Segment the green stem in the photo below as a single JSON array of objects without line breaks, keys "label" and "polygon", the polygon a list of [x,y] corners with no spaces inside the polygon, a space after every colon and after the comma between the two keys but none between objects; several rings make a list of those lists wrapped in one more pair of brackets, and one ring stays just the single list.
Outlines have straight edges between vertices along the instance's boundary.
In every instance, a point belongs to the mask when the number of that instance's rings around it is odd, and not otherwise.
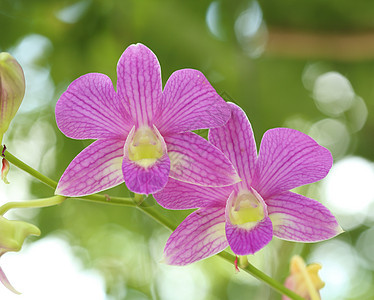
[{"label": "green stem", "polygon": [[173,231],[175,230],[177,226],[171,222],[170,221],[169,219],[159,213],[159,212],[155,206],[149,206],[139,205],[141,206],[137,206],[137,208],[157,222],[163,226]]},{"label": "green stem", "polygon": [[[171,230],[172,232],[177,227],[158,211],[156,207],[152,206],[147,206],[143,203],[136,203],[132,198],[110,197],[107,195],[102,195],[94,194],[88,196],[77,198],[78,199],[94,202],[136,207],[142,211],[163,226]],[[270,287],[294,300],[304,300],[304,299],[287,288],[249,263],[243,270],[261,281],[267,283]],[[21,161],[7,151],[5,151],[5,156],[9,162],[18,167],[47,185],[54,189],[55,189],[58,183],[37,171]],[[64,201],[67,197],[57,196],[59,200],[55,204],[51,204],[51,198],[22,202],[11,202],[0,207],[0,214],[5,212],[11,208],[18,207],[43,207],[58,204]],[[217,255],[232,264],[234,263],[235,257],[226,251],[217,254]],[[3,146],[1,145],[0,151],[3,151]],[[51,205],[43,205],[48,203]]]},{"label": "green stem", "polygon": [[4,215],[9,209],[16,208],[36,208],[47,207],[60,204],[65,200],[67,199],[67,197],[59,196],[55,196],[53,197],[47,198],[28,201],[18,202],[10,202],[6,203],[0,207],[0,215]]},{"label": "green stem", "polygon": [[[40,181],[45,184],[54,189],[57,187],[57,182],[42,174],[17,158],[6,150],[4,153],[7,160],[11,163],[24,171]],[[80,197],[77,199],[84,200],[94,202],[104,203],[117,205],[130,206],[136,206],[131,198],[114,197],[110,197],[106,195],[92,194],[84,197]],[[1,144],[0,153],[3,151],[4,146]]]},{"label": "green stem", "polygon": [[139,194],[135,193],[134,196],[133,200],[137,205],[141,205],[142,203],[145,199],[145,195],[141,194]]},{"label": "green stem", "polygon": [[[285,295],[291,299],[298,300],[305,300],[304,298],[298,295],[292,291],[288,289],[283,285],[277,281],[253,266],[252,264],[248,263],[248,265],[241,270],[243,270],[254,277],[266,283],[272,288],[276,291],[280,293]],[[226,251],[223,251],[217,254],[217,255],[227,261],[231,263],[233,263],[235,259],[235,256],[231,254]]]},{"label": "green stem", "polygon": [[132,199],[133,198],[115,197],[109,196],[105,194],[106,195],[95,194],[91,194],[91,195],[79,197],[75,199],[82,200],[92,202],[109,204],[114,205],[126,206],[135,207],[136,205]]},{"label": "green stem", "polygon": [[239,256],[239,261],[238,266],[243,269],[248,266],[249,263],[248,258],[245,254],[244,256]]},{"label": "green stem", "polygon": [[[49,186],[54,189],[57,187],[57,182],[51,179],[37,171],[17,158],[10,153],[6,150],[5,149],[4,156],[9,162],[21,169],[32,176],[36,178],[45,184]],[[1,147],[0,152],[2,152],[4,148],[2,144]]]}]

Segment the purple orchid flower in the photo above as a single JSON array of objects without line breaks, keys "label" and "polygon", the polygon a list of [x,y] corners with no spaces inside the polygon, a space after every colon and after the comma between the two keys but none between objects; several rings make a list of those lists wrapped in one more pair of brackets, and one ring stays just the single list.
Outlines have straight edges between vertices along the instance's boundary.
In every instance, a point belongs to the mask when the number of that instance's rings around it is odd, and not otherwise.
[{"label": "purple orchid flower", "polygon": [[315,142],[312,138],[296,130],[284,128],[271,129],[264,134],[258,156],[251,126],[244,112],[234,104],[229,104],[232,109],[232,117],[225,126],[210,130],[209,139],[212,144],[221,149],[235,166],[242,181],[227,187],[202,187],[170,179],[165,189],[153,195],[159,204],[168,209],[199,209],[188,216],[171,235],[166,244],[164,254],[166,263],[176,265],[185,265],[211,256],[230,246],[233,252],[238,255],[253,254],[269,243],[273,236],[290,241],[303,242],[315,242],[331,238],[342,232],[335,218],[326,207],[314,200],[289,191],[296,187],[318,181],[326,176],[332,165],[332,157],[329,151]]},{"label": "purple orchid flower", "polygon": [[204,139],[189,131],[199,129],[212,128],[224,125],[230,117],[230,109],[226,102],[219,96],[201,72],[191,69],[178,70],[171,75],[162,92],[161,72],[159,62],[153,52],[142,44],[128,46],[120,58],[117,67],[117,93],[114,89],[111,80],[104,74],[93,73],[82,76],[74,81],[62,95],[56,104],[56,119],[58,127],[66,136],[76,139],[98,139],[79,154],[70,164],[59,181],[56,194],[68,196],[81,196],[101,191],[125,182],[130,191],[141,194],[149,194],[161,190],[166,184],[169,177],[187,182],[204,186],[226,186],[240,181],[235,169],[223,153]]}]

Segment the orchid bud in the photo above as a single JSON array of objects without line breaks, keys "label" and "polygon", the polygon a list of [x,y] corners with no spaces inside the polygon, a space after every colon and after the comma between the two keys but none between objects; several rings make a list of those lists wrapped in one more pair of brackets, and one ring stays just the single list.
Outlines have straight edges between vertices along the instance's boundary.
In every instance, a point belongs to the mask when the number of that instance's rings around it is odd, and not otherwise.
[{"label": "orchid bud", "polygon": [[[323,267],[319,264],[314,263],[306,266],[304,260],[299,256],[295,256],[291,258],[290,269],[290,274],[285,283],[286,287],[306,299],[311,300],[321,300],[319,290],[324,287],[324,283],[319,276],[318,271]],[[289,297],[283,296],[282,300],[289,300]]]},{"label": "orchid bud", "polygon": [[[11,251],[19,251],[23,244],[26,237],[30,235],[35,235],[39,236],[40,232],[39,228],[31,224],[21,221],[14,221],[8,220],[2,216],[0,216],[0,257],[5,253]],[[0,282],[4,284],[8,289],[15,293],[20,294],[13,287],[8,280],[0,266]]]},{"label": "orchid bud", "polygon": [[9,184],[9,181],[7,179],[7,175],[9,171],[10,167],[10,165],[8,161],[4,158],[2,158],[1,176],[1,180],[6,184]]},{"label": "orchid bud", "polygon": [[6,252],[10,251],[14,251],[16,252],[20,250],[26,237],[30,235],[34,235],[39,236],[41,231],[36,226],[22,221],[18,221],[8,220],[4,217],[0,215],[0,256]]},{"label": "orchid bud", "polygon": [[11,121],[14,117],[23,99],[25,92],[25,80],[23,70],[19,64],[10,54],[5,52],[1,52],[0,55],[0,142],[1,144],[3,135],[7,130]]}]

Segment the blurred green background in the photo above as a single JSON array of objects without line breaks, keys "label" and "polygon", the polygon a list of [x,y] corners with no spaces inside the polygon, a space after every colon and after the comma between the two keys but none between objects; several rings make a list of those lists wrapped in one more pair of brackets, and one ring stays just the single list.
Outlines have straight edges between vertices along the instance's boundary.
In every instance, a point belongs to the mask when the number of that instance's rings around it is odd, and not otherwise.
[{"label": "blurred green background", "polygon": [[[60,95],[73,80],[88,72],[106,73],[116,83],[116,63],[128,44],[140,42],[152,49],[160,61],[164,83],[173,71],[183,68],[200,69],[225,100],[237,103],[247,112],[259,144],[260,138],[267,129],[284,126],[294,128],[309,134],[333,153],[335,164],[328,177],[319,183],[297,189],[298,192],[321,201],[335,214],[346,232],[335,239],[316,244],[302,245],[275,239],[264,249],[249,259],[252,263],[281,282],[287,277],[289,261],[293,254],[301,254],[308,263],[319,262],[323,265],[321,276],[327,286],[321,291],[323,299],[374,299],[374,166],[374,118],[371,114],[374,104],[374,2],[366,0],[313,1],[301,0],[226,1],[68,0],[0,0],[0,51],[10,52],[24,68],[27,86],[26,97],[4,140],[10,152],[38,170],[57,181],[69,163],[90,142],[67,139],[57,128],[54,117],[54,106]],[[42,237],[33,240],[19,253],[2,257],[2,266],[17,289],[25,294],[14,299],[201,299],[213,300],[224,299],[282,299],[279,295],[243,272],[235,274],[233,266],[215,257],[184,267],[171,267],[161,263],[162,250],[170,232],[136,209],[96,204],[70,199],[58,207],[11,212],[10,218],[26,220],[38,225],[42,231]],[[53,194],[52,190],[13,167],[9,176],[10,185],[0,184],[0,202],[48,197]],[[189,212],[169,212],[162,210],[177,225]],[[124,197],[131,196],[124,184],[107,193]],[[0,285],[0,299],[12,299],[13,295]],[[63,269],[69,262],[76,267],[69,270]],[[146,201],[157,206],[151,196]],[[77,278],[76,272],[86,275]]]}]

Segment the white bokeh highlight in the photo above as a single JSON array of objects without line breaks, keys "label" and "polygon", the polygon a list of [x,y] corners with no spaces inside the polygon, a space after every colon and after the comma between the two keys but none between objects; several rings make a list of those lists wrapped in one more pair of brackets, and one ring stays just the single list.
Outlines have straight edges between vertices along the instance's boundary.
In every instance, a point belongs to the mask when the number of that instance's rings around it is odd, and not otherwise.
[{"label": "white bokeh highlight", "polygon": [[374,163],[360,157],[353,156],[342,159],[334,164],[330,172],[323,182],[322,187],[322,191],[325,196],[327,206],[338,216],[339,223],[344,230],[352,229],[364,223],[366,216],[369,211],[369,207],[374,203]]},{"label": "white bokeh highlight", "polygon": [[317,107],[322,111],[329,115],[338,115],[348,110],[351,106],[353,102],[355,97],[355,93],[349,80],[338,72],[331,71],[323,74],[317,77],[314,83],[313,94],[313,98],[315,99]]},{"label": "white bokeh highlight", "polygon": [[68,243],[64,240],[56,236],[51,236],[25,246],[19,253],[8,253],[1,258],[1,265],[8,278],[15,288],[23,294],[16,295],[6,289],[4,286],[0,285],[0,299],[15,300],[48,300],[52,299],[56,300],[77,299],[101,300],[106,299],[105,288],[105,282],[98,272],[90,269],[85,269],[79,259],[74,256]]}]

